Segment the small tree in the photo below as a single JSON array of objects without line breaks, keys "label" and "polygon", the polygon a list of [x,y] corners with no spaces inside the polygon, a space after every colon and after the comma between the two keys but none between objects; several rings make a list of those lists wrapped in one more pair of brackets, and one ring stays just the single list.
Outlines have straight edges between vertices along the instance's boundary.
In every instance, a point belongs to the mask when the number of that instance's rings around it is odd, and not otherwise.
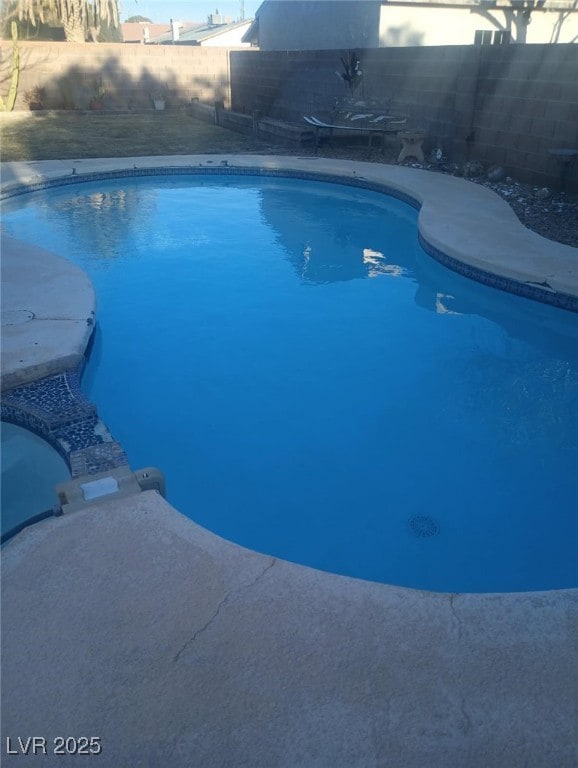
[{"label": "small tree", "polygon": [[346,55],[340,58],[343,66],[343,72],[339,73],[338,74],[347,85],[352,98],[355,91],[360,84],[363,78],[363,74],[360,68],[360,61],[357,55],[354,51],[348,51]]},{"label": "small tree", "polygon": [[5,111],[12,111],[16,100],[20,70],[20,54],[18,44],[18,32],[16,22],[12,20],[11,27],[11,35],[13,44],[12,48],[11,67],[11,77],[9,91],[6,104],[0,94],[0,110]]}]

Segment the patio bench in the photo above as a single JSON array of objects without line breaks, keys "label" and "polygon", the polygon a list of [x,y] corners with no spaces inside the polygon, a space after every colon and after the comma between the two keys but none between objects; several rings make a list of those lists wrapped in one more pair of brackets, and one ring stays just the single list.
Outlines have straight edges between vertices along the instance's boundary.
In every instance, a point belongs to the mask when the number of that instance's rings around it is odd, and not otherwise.
[{"label": "patio bench", "polygon": [[397,133],[406,125],[408,119],[393,115],[361,113],[348,116],[348,122],[338,122],[328,123],[312,115],[303,117],[304,121],[315,129],[315,147],[316,153],[319,146],[320,131],[327,131],[330,146],[335,132],[343,132],[347,134],[368,134],[368,149],[370,149],[373,135],[381,135],[382,153],[385,149],[385,140],[386,134]]}]

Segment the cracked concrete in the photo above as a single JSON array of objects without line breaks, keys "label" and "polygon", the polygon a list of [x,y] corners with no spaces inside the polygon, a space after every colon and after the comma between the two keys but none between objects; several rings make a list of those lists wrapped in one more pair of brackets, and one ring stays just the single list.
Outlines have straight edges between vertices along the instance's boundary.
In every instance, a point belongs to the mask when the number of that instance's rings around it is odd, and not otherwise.
[{"label": "cracked concrete", "polygon": [[194,634],[182,647],[173,658],[173,662],[177,662],[181,656],[189,647],[193,643],[210,627],[220,614],[221,610],[227,603],[246,590],[251,588],[272,568],[275,563],[274,557],[271,562],[265,566],[260,574],[248,584],[242,586],[229,593],[218,603],[217,607],[212,615],[204,625],[198,630]]},{"label": "cracked concrete", "polygon": [[[215,536],[178,513],[153,491],[126,499],[111,500],[28,528],[3,549],[2,640],[3,681],[2,722],[4,736],[98,735],[103,742],[100,764],[112,768],[146,766],[217,768],[246,765],[255,768],[376,768],[386,766],[397,768],[523,768],[575,768],[577,755],[576,718],[578,671],[574,662],[578,625],[577,590],[530,594],[450,595],[422,592],[335,576],[251,552]],[[51,755],[6,759],[6,765],[61,765],[61,758]]]},{"label": "cracked concrete", "polygon": [[461,639],[461,622],[457,613],[456,608],[455,602],[459,595],[454,593],[448,594],[450,608],[454,624],[456,628],[458,643]]}]

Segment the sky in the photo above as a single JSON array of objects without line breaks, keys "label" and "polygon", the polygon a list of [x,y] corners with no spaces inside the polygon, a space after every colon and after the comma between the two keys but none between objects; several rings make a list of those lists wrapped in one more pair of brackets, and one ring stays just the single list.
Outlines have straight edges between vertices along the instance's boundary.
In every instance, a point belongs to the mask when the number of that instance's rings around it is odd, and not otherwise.
[{"label": "sky", "polygon": [[[123,21],[134,15],[140,15],[150,18],[153,22],[168,23],[171,18],[178,20],[204,22],[209,14],[214,13],[218,9],[219,13],[225,16],[230,16],[235,20],[240,17],[242,0],[121,0],[120,4],[121,17]],[[244,0],[245,19],[252,18],[260,4],[262,0]]]}]

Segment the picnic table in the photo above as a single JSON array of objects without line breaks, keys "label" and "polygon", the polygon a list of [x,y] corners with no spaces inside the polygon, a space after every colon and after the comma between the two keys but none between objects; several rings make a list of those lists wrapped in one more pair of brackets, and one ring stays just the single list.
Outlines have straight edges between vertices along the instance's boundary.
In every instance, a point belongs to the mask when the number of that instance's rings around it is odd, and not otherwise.
[{"label": "picnic table", "polygon": [[368,135],[368,151],[371,147],[374,134],[381,136],[382,148],[383,153],[385,148],[385,138],[387,133],[396,133],[406,125],[407,119],[400,116],[380,113],[356,112],[345,113],[341,118],[326,122],[312,115],[304,115],[305,122],[315,129],[315,147],[316,153],[319,146],[320,131],[327,131],[329,143],[332,147],[333,132],[340,131]]}]

